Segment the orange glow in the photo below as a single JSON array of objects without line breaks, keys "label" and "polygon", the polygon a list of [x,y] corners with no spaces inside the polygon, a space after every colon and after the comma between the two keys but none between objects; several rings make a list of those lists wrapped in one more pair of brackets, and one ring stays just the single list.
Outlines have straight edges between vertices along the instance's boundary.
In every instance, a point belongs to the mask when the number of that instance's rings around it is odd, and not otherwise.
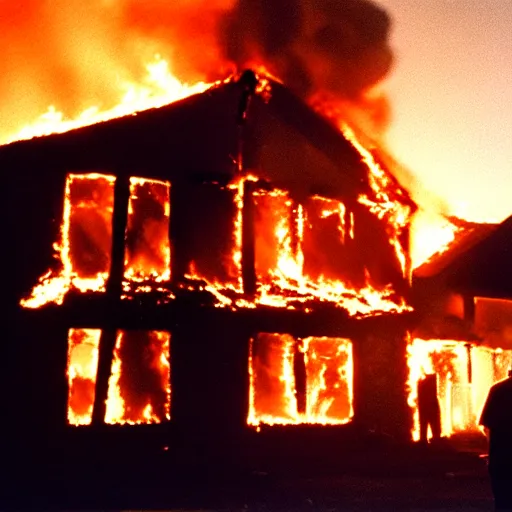
[{"label": "orange glow", "polygon": [[414,217],[411,228],[411,257],[413,269],[417,268],[423,264],[428,262],[434,255],[439,255],[447,251],[461,229],[455,225],[446,218],[436,214],[424,212],[418,212]]},{"label": "orange glow", "polygon": [[159,423],[166,420],[170,420],[170,333],[154,331],[119,331],[117,338],[109,385],[105,423],[110,424],[126,424]]},{"label": "orange glow", "polygon": [[130,194],[128,218],[126,234],[125,269],[125,281],[139,283],[149,280],[160,282],[170,280],[170,265],[171,251],[169,237],[170,207],[170,183],[166,182],[141,178],[130,178]]},{"label": "orange glow", "polygon": [[94,402],[100,340],[101,330],[97,329],[70,329],[68,336],[68,366],[67,370],[68,382],[68,423],[71,425],[91,425]]},{"label": "orange glow", "polygon": [[[352,386],[353,375],[352,348],[350,341],[338,338],[320,338],[312,337],[299,341],[286,334],[272,334],[264,333],[251,341],[249,366],[250,388],[248,424],[258,427],[261,424],[273,425],[322,424],[343,424],[348,422],[353,415],[352,404],[353,395]],[[295,359],[299,353],[304,354],[305,396],[305,410],[301,413],[298,408],[295,368]]]},{"label": "orange glow", "polygon": [[120,88],[126,92],[119,99],[117,105],[110,109],[104,110],[99,106],[92,106],[86,109],[73,119],[67,119],[64,114],[52,106],[36,120],[25,126],[17,133],[0,140],[0,143],[7,143],[55,133],[62,133],[77,128],[94,124],[149,109],[163,106],[195,94],[203,92],[213,85],[203,82],[199,82],[191,85],[183,83],[172,73],[168,62],[157,55],[154,60],[146,65],[147,74],[142,83],[135,83],[125,82]]},{"label": "orange glow", "polygon": [[[259,295],[256,299],[257,303],[270,306],[294,308],[296,304],[314,300],[333,302],[353,316],[363,316],[375,314],[379,312],[401,312],[410,309],[403,300],[393,298],[393,291],[389,288],[377,290],[368,282],[364,288],[357,289],[347,284],[340,278],[336,279],[320,273],[313,278],[305,272],[304,240],[305,228],[308,223],[304,206],[300,204],[294,205],[287,192],[276,189],[269,192],[261,191],[255,193],[254,198],[256,210],[256,271],[259,283]],[[340,240],[345,238],[346,227],[344,214],[344,204],[316,196],[312,200],[320,205],[336,206],[336,216]],[[352,228],[355,219],[351,215],[348,235],[351,239],[354,235]]]},{"label": "orange glow", "polygon": [[353,372],[352,345],[349,340],[339,338],[317,337],[303,339],[304,345],[302,349],[305,355],[307,386],[306,415],[308,422],[325,424],[340,423],[346,423],[353,415]]},{"label": "orange glow", "polygon": [[[354,237],[354,217],[351,211],[346,219],[346,209],[342,202],[314,195],[306,205],[294,204],[287,192],[279,189],[254,191],[250,199],[254,202],[255,214],[255,268],[257,280],[257,293],[252,299],[239,297],[243,289],[241,262],[244,197],[244,180],[257,181],[255,176],[250,175],[244,178],[238,178],[228,187],[236,191],[233,199],[237,209],[233,230],[234,249],[231,260],[232,274],[237,276],[235,284],[208,279],[196,271],[192,263],[186,278],[203,282],[203,287],[217,298],[217,307],[242,308],[254,308],[259,304],[273,307],[294,309],[298,307],[306,308],[311,301],[330,302],[345,310],[352,316],[361,317],[387,312],[400,313],[411,309],[403,298],[397,297],[390,285],[378,290],[368,282],[363,288],[356,288],[348,284],[328,267],[333,263],[323,254],[324,268],[309,269],[309,276],[305,268],[304,237],[311,232],[310,221],[307,217],[308,208],[315,208],[315,215],[329,223],[333,218],[336,225],[336,236],[340,245]],[[341,257],[337,264],[344,264]]]},{"label": "orange glow", "polygon": [[450,436],[458,432],[477,431],[479,417],[490,386],[506,376],[507,363],[512,362],[512,350],[502,351],[483,346],[470,345],[469,352],[466,342],[447,340],[429,340],[415,339],[408,345],[408,360],[409,374],[408,385],[409,391],[408,402],[413,411],[414,424],[412,433],[414,441],[419,439],[419,418],[417,404],[417,384],[425,374],[437,374],[438,397],[441,413],[442,436]]},{"label": "orange glow", "polygon": [[400,263],[404,277],[408,276],[410,264],[409,247],[404,247],[401,241],[401,237],[405,229],[409,227],[411,213],[411,207],[406,205],[400,200],[397,185],[375,160],[371,152],[360,143],[355,134],[346,124],[340,123],[340,129],[344,135],[359,153],[368,170],[369,183],[373,193],[373,197],[366,195],[359,196],[358,201],[369,208],[378,218],[384,220],[388,228],[389,241],[394,248],[397,258]]},{"label": "orange glow", "polygon": [[33,289],[30,297],[21,301],[22,306],[28,308],[37,308],[49,303],[62,304],[66,294],[72,287],[82,292],[95,291],[104,291],[111,264],[112,223],[115,177],[92,173],[84,175],[69,174],[66,181],[61,238],[59,242],[54,244],[55,253],[60,266],[59,270],[50,270],[39,280],[39,284]]}]

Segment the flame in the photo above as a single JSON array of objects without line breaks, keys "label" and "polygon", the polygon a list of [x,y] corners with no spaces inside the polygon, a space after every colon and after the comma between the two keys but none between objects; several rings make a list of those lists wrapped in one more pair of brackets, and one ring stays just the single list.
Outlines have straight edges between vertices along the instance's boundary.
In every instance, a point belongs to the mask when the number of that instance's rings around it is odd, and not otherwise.
[{"label": "flame", "polygon": [[[311,300],[330,301],[347,310],[352,316],[362,316],[374,314],[378,312],[401,312],[409,309],[404,300],[395,301],[391,287],[380,290],[375,289],[368,283],[360,289],[354,288],[341,280],[320,274],[313,278],[305,272],[304,235],[305,227],[308,222],[306,207],[300,204],[294,205],[286,191],[275,189],[269,192],[261,191],[255,193],[255,203],[260,221],[256,229],[256,270],[260,286],[256,303],[277,307],[292,307],[293,303]],[[311,199],[322,207],[322,215],[325,219],[330,211],[325,209],[325,204],[335,208],[340,243],[344,243],[346,238],[345,207],[341,202],[315,196]],[[351,239],[354,234],[351,226],[348,234]],[[354,217],[350,217],[352,227]]]},{"label": "flame", "polygon": [[369,183],[373,193],[373,198],[365,194],[359,196],[358,201],[369,208],[378,218],[385,221],[388,228],[389,241],[394,248],[397,258],[401,265],[402,272],[404,277],[408,276],[409,270],[409,261],[408,248],[403,246],[400,240],[405,229],[410,225],[411,207],[402,203],[396,196],[397,190],[397,185],[375,160],[371,152],[360,143],[352,129],[342,122],[340,126],[341,131],[361,156],[369,171]]},{"label": "flame", "polygon": [[416,338],[408,344],[408,403],[413,412],[413,424],[412,435],[414,440],[419,440],[419,417],[417,399],[418,382],[427,374],[437,374],[438,396],[441,414],[442,435],[448,437],[458,432],[478,430],[478,420],[490,386],[506,376],[506,365],[499,365],[499,359],[512,360],[512,350],[504,351],[483,346],[471,345],[465,342],[449,340],[425,340]]},{"label": "flame", "polygon": [[[170,400],[171,396],[170,381],[170,333],[166,332],[152,331],[147,332],[139,331],[134,341],[140,343],[146,341],[142,360],[130,361],[125,357],[127,352],[123,350],[131,340],[126,341],[127,333],[120,330],[117,337],[109,384],[105,423],[110,424],[126,424],[159,423],[165,420],[170,420]],[[146,388],[141,396],[133,396],[133,388],[140,389],[141,370],[145,381],[157,382],[157,388],[149,392]],[[161,399],[162,395],[164,399],[163,409],[159,415],[154,408]]]},{"label": "flame", "polygon": [[70,329],[68,336],[68,366],[67,370],[68,382],[68,409],[67,416],[69,425],[91,425],[95,394],[95,389],[99,352],[99,346],[101,330],[97,329]]},{"label": "flame", "polygon": [[184,84],[173,74],[168,62],[157,54],[153,60],[145,66],[147,74],[142,83],[133,83],[127,82],[121,85],[125,92],[115,107],[104,111],[98,106],[92,106],[84,110],[74,119],[66,119],[63,113],[52,106],[35,121],[25,126],[17,133],[5,138],[0,143],[8,143],[56,133],[60,133],[143,111],[148,109],[161,107],[185,98],[205,91],[214,85],[213,83],[198,82],[194,84]]},{"label": "flame", "polygon": [[[202,282],[200,287],[215,296],[218,307],[241,308],[254,308],[258,305],[294,309],[300,306],[306,307],[311,301],[330,302],[347,311],[350,315],[360,317],[387,312],[399,313],[411,310],[403,298],[397,297],[390,285],[377,290],[368,282],[361,288],[351,286],[339,278],[319,274],[312,277],[305,270],[304,236],[306,228],[309,224],[306,205],[294,204],[287,192],[279,189],[253,191],[252,198],[246,199],[243,192],[245,181],[259,181],[255,175],[235,179],[228,187],[235,190],[234,200],[237,211],[233,232],[234,245],[231,268],[236,277],[236,284],[209,279],[200,273],[192,262],[186,276],[187,280]],[[239,296],[243,291],[241,263],[242,249],[243,211],[245,200],[253,200],[256,210],[255,239],[257,287],[256,295],[250,298]],[[347,238],[354,238],[352,211],[347,228],[345,205],[338,201],[314,195],[311,201],[321,208],[321,219],[331,217],[333,209],[337,224],[336,230],[339,241],[343,244]],[[189,285],[181,288],[195,289]]]},{"label": "flame", "polygon": [[[275,334],[265,333],[259,334],[256,340],[251,340],[249,365],[250,387],[248,424],[257,427],[261,424],[273,425],[322,424],[322,425],[347,423],[353,415],[352,402],[353,397],[352,382],[352,346],[349,340],[337,338],[317,338],[313,337],[302,340],[296,340],[288,334]],[[297,352],[304,353],[306,384],[306,410],[299,413],[294,365]]]},{"label": "flame", "polygon": [[69,174],[66,180],[61,237],[60,241],[54,244],[55,256],[61,268],[57,271],[50,270],[40,279],[38,284],[32,291],[30,297],[21,301],[22,306],[28,308],[38,308],[51,302],[61,305],[66,294],[72,287],[82,292],[91,291],[105,291],[105,285],[110,267],[110,261],[115,177],[93,173],[85,175]]},{"label": "flame", "polygon": [[413,269],[417,268],[431,260],[432,256],[442,254],[448,250],[462,229],[451,222],[446,218],[439,215],[425,212],[418,212],[414,217],[411,228],[411,257]]},{"label": "flame", "polygon": [[169,238],[170,210],[170,182],[133,177],[130,180],[130,194],[126,238],[124,283],[123,287],[125,292],[129,292],[135,283],[135,292],[141,292],[148,291],[144,283],[151,280],[151,284],[170,281],[171,276],[170,271],[171,250]]}]

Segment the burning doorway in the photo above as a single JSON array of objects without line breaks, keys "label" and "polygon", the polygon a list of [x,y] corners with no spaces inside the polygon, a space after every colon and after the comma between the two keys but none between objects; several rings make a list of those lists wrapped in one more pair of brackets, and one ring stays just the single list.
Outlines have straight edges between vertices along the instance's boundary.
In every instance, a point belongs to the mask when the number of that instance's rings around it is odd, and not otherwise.
[{"label": "burning doorway", "polygon": [[479,418],[488,390],[492,384],[506,377],[507,368],[512,361],[512,350],[502,350],[454,340],[425,340],[416,338],[409,344],[408,351],[409,379],[409,404],[413,410],[414,427],[412,432],[414,441],[420,439],[420,429],[418,405],[418,383],[428,375],[435,375],[437,384],[437,397],[439,402],[441,418],[441,435],[448,437],[456,433],[477,431]]}]

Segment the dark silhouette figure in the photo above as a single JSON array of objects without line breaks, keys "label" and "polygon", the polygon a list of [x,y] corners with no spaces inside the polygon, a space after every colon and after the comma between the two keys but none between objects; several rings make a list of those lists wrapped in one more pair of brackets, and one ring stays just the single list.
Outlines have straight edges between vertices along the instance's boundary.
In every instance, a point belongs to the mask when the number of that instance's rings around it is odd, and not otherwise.
[{"label": "dark silhouette figure", "polygon": [[500,511],[512,511],[512,367],[508,374],[508,378],[491,387],[480,418],[480,424],[485,427],[489,440],[489,471],[495,502],[495,510]]},{"label": "dark silhouette figure", "polygon": [[436,374],[428,374],[418,381],[418,405],[420,429],[420,441],[427,442],[428,438],[428,427],[430,426],[433,441],[441,438],[441,425],[440,408],[437,396],[437,381]]}]

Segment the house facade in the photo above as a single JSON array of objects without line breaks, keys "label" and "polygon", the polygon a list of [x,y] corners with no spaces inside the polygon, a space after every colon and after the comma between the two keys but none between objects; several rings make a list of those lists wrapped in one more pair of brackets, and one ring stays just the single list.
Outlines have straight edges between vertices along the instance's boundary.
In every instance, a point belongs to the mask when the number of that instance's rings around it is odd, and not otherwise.
[{"label": "house facade", "polygon": [[409,222],[415,207],[404,190],[348,128],[341,130],[311,110],[282,85],[249,72],[169,106],[67,132],[0,147],[0,163],[5,179],[3,210],[8,265],[4,283],[7,332],[3,362],[4,406],[10,419],[8,449],[13,457],[30,441],[58,452],[81,449],[105,456],[114,449],[149,445],[188,460],[270,453],[275,447],[307,440],[307,449],[318,455],[332,450],[332,439],[336,444],[374,430],[404,441],[410,438],[412,416],[407,400],[407,334],[411,324],[410,291]]}]

